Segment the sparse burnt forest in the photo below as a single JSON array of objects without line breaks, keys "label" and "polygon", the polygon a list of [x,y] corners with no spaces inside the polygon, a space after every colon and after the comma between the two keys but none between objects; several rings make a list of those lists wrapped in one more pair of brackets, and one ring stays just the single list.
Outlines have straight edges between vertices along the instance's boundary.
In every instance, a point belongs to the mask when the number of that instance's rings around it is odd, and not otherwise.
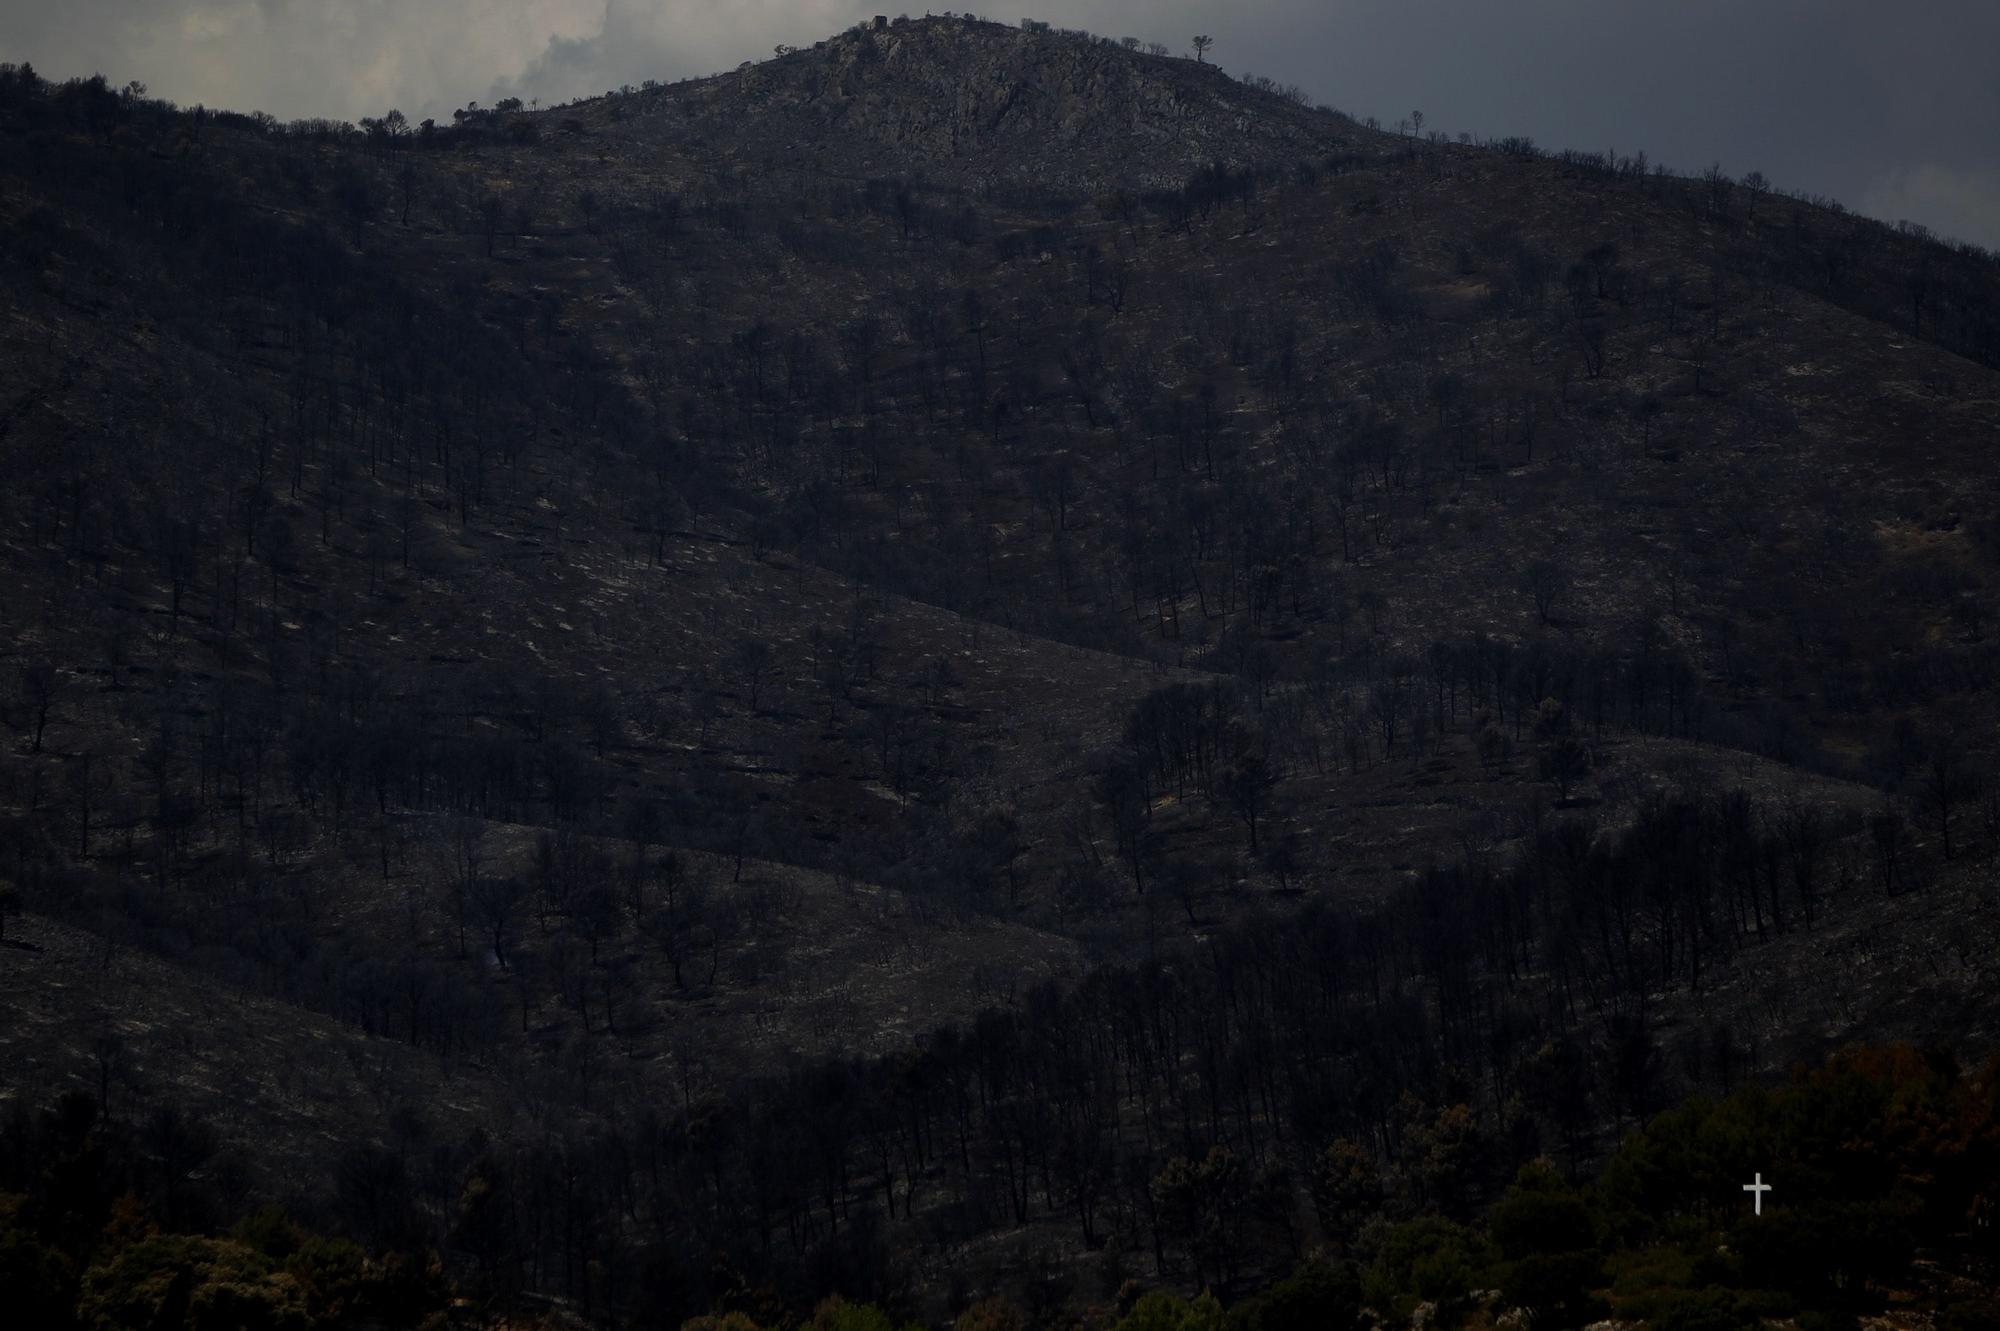
[{"label": "sparse burnt forest", "polygon": [[[1123,42],[946,16],[859,29],[731,74],[540,109],[289,125],[0,66],[0,623],[0,1001],[10,1016],[0,1148],[0,1275],[79,1324],[133,1325],[156,1267],[298,1303],[293,1324],[416,1324],[461,1295],[489,1315],[663,1326],[718,1315],[855,1325],[864,1301],[930,1325],[1280,1326],[1467,1317],[1848,1317],[1898,1304],[1983,1317],[1950,1281],[1990,1279],[1993,1112],[1993,1054],[1996,590],[2000,583],[2000,261],[1747,179],[1366,126],[1268,84]],[[1701,1132],[1779,1143],[1834,1181],[1793,1238],[1857,1253],[1827,1284],[1752,1235],[1726,1268],[1697,1253],[1722,1223],[1661,1181],[1661,1157],[1744,1164]],[[1850,1176],[1830,1120],[1897,1125],[1914,1102],[1944,1127]]]}]

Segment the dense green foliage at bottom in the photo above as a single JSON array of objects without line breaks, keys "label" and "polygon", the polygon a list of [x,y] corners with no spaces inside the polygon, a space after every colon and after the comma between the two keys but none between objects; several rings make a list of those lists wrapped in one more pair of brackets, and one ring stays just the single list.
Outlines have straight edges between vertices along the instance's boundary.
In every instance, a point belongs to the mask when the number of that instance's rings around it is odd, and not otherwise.
[{"label": "dense green foliage at bottom", "polygon": [[[1610,1315],[1670,1331],[1725,1331],[1783,1317],[1807,1331],[1856,1325],[1858,1316],[1902,1310],[1948,1331],[1982,1331],[2000,1324],[1990,1280],[2000,1254],[1993,1218],[2000,1195],[2000,1059],[1968,1077],[1947,1057],[1897,1047],[1848,1051],[1777,1090],[1749,1088],[1718,1102],[1694,1100],[1631,1133],[1594,1181],[1574,1182],[1546,1160],[1529,1164],[1474,1224],[1435,1215],[1366,1215],[1343,1256],[1314,1255],[1264,1290],[1147,1291],[1129,1283],[1115,1307],[1071,1309],[1064,1324],[1129,1331],[1335,1331],[1373,1321],[1447,1326],[1521,1310],[1535,1326],[1577,1326]],[[0,1303],[14,1324],[50,1328],[220,1328],[415,1327],[449,1320],[454,1295],[446,1269],[463,1255],[419,1250],[371,1254],[344,1238],[320,1236],[267,1209],[210,1235],[172,1231],[163,1216],[215,1216],[217,1207],[150,1169],[140,1138],[99,1120],[87,1096],[71,1095],[30,1124],[17,1114],[6,1135],[0,1202]],[[886,1309],[830,1297],[805,1316],[768,1291],[750,1291],[687,1326],[705,1331],[798,1327],[821,1331],[897,1331],[923,1324],[914,1308]],[[956,1315],[957,1331],[1020,1331],[1037,1324],[1003,1298],[989,1297]],[[1741,1185],[1756,1172],[1774,1184],[1760,1215]],[[580,1309],[535,1314],[573,1324]]]}]

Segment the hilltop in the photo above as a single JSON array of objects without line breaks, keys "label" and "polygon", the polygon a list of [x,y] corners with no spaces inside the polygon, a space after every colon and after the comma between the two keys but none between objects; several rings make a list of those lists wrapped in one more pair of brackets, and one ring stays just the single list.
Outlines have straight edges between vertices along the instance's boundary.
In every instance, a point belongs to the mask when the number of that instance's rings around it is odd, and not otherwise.
[{"label": "hilltop", "polygon": [[[1333,1230],[1311,1171],[1334,1140],[1403,1182],[1388,1209],[1429,1205],[1405,1144],[1477,1126],[1464,1206],[1490,1201],[1537,1154],[1588,1172],[1629,1122],[1866,1038],[1993,1049],[1995,581],[2000,578],[2000,266],[1991,255],[1718,174],[1685,178],[1630,159],[1385,133],[1202,64],[1083,35],[938,17],[852,31],[731,73],[543,109],[471,108],[450,125],[279,123],[0,73],[0,456],[20,482],[0,498],[5,922],[11,1113],[120,1077],[120,1115],[172,1104],[215,1118],[242,1185],[376,1245],[435,1245],[497,1298],[523,1290],[697,1312],[753,1286],[795,1306],[830,1287],[938,1312],[983,1288],[1115,1293],[1124,1272],[1248,1287]],[[1215,1148],[1255,1164],[1262,1229],[1218,1269],[1154,1208],[1154,1184]],[[217,1087],[288,1048],[380,1069],[303,1106],[292,1071],[219,1114]],[[471,1179],[524,1200],[490,1233],[464,1220]],[[318,1140],[343,1166],[326,1189],[293,1158]],[[593,1221],[551,1221],[558,1175]]]},{"label": "hilltop", "polygon": [[1197,60],[1145,54],[1133,38],[1127,44],[1079,33],[1030,30],[969,18],[937,17],[858,26],[838,36],[731,73],[591,102],[574,119],[615,139],[676,151],[694,148],[718,168],[814,170],[852,178],[913,177],[978,191],[1020,186],[1079,193],[1176,188],[1202,168],[1271,169],[1382,139],[1334,112],[1307,107],[1303,94],[1244,84]]}]

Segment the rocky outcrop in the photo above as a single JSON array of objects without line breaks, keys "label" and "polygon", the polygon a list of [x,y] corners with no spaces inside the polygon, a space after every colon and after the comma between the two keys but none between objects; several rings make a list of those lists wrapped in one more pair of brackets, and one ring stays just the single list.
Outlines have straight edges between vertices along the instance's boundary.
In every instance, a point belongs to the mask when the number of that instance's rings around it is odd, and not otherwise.
[{"label": "rocky outcrop", "polygon": [[1178,184],[1204,165],[1273,166],[1352,146],[1367,134],[1344,118],[1235,81],[1210,65],[1132,51],[1115,42],[1056,32],[1030,32],[975,20],[936,18],[852,30],[824,43],[719,77],[656,90],[634,120],[657,131],[727,138],[735,152],[757,160],[812,160],[830,171],[860,176],[924,174],[935,181],[979,185],[1004,176],[1064,190],[1142,189]]}]

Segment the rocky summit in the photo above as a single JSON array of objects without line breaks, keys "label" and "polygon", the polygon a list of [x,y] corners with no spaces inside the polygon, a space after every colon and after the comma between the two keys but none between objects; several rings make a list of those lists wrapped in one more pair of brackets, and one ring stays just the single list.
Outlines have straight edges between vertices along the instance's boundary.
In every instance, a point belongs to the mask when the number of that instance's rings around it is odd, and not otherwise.
[{"label": "rocky summit", "polygon": [[712,145],[722,159],[747,165],[813,163],[828,171],[858,177],[911,175],[969,188],[1011,181],[1076,192],[1176,187],[1204,167],[1272,169],[1351,146],[1368,136],[1344,117],[1308,108],[1302,94],[1246,85],[1193,58],[1167,58],[1086,34],[1028,30],[970,18],[929,18],[861,25],[831,39],[716,77],[647,90],[635,99],[603,107],[595,118],[615,137]]}]

